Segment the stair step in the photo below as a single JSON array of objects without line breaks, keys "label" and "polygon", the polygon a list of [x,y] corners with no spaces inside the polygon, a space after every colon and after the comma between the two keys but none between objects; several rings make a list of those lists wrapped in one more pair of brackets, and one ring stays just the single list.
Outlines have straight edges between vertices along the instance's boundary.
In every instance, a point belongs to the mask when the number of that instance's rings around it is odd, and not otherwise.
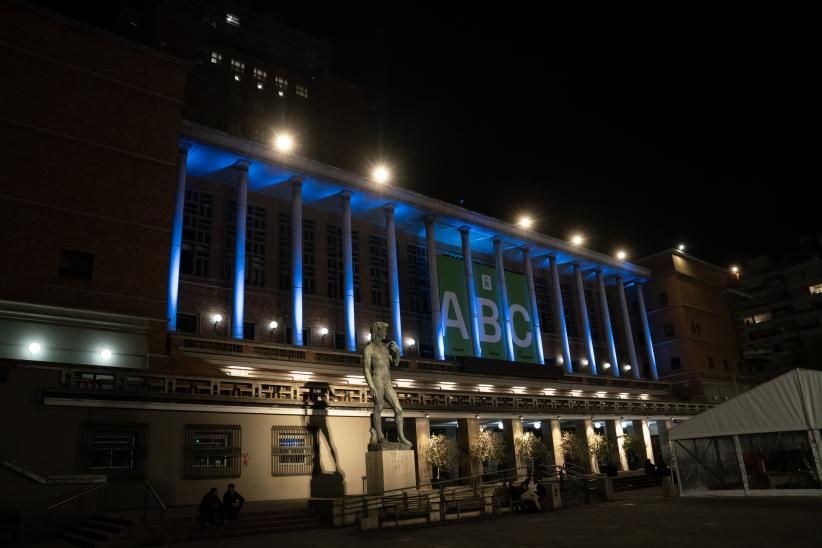
[{"label": "stair step", "polygon": [[85,548],[95,548],[96,542],[82,535],[73,533],[68,531],[63,532],[59,533],[58,537],[76,546],[79,546]]}]

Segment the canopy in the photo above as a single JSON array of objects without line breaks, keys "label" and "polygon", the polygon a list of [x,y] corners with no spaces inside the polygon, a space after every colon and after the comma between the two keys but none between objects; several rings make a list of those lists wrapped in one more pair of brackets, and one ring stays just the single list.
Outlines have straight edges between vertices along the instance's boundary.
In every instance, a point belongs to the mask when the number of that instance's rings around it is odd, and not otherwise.
[{"label": "canopy", "polygon": [[822,372],[804,369],[795,369],[703,413],[671,429],[669,435],[670,440],[692,439],[747,434],[795,431],[799,430],[822,429]]}]

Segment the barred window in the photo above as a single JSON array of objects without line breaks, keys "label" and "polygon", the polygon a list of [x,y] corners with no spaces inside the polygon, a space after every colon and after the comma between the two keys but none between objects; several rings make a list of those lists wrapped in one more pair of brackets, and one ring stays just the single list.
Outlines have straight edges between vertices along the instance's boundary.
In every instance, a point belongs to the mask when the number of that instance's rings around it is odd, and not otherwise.
[{"label": "barred window", "polygon": [[186,190],[185,197],[181,259],[181,270],[183,274],[205,277],[210,277],[210,253],[212,222],[213,196],[193,190]]},{"label": "barred window", "polygon": [[279,288],[282,290],[291,290],[291,257],[292,253],[291,228],[291,214],[281,213],[279,215],[278,247],[279,269]]},{"label": "barred window", "polygon": [[604,337],[604,332],[603,317],[601,314],[601,305],[599,301],[599,295],[594,293],[593,289],[586,287],[584,291],[592,339],[597,344],[605,344]]},{"label": "barred window", "polygon": [[184,435],[184,453],[183,474],[185,479],[230,478],[240,477],[241,441],[241,425],[224,425],[212,424],[210,425],[186,425]]},{"label": "barred window", "polygon": [[340,227],[329,224],[327,227],[327,294],[330,299],[343,299],[343,279],[344,275],[342,229]]},{"label": "barred window", "polygon": [[377,306],[388,306],[387,289],[388,284],[387,265],[387,243],[385,237],[374,235],[369,235],[369,256],[370,278],[371,304]]},{"label": "barred window", "polygon": [[534,283],[535,293],[542,332],[550,334],[555,334],[552,304],[548,294],[550,294],[548,281],[542,276],[534,275]]},{"label": "barred window", "polygon": [[407,248],[409,283],[409,294],[411,302],[411,308],[414,312],[421,313],[430,313],[430,295],[427,253],[426,247],[414,244],[408,244]]},{"label": "barred window", "polygon": [[[245,282],[251,286],[260,287],[265,287],[265,257],[267,212],[265,208],[248,204],[246,220],[246,259]],[[227,209],[226,259],[225,272],[225,278],[230,281],[233,277],[233,269],[236,228],[236,201],[231,201]]]},{"label": "barred window", "polygon": [[303,219],[303,293],[309,295],[316,295],[315,281],[316,269],[315,239],[316,225],[315,221],[308,219]]},{"label": "barred window", "polygon": [[297,426],[272,426],[272,474],[276,476],[283,475],[309,475],[313,473],[315,453],[315,431],[309,428]]},{"label": "barred window", "polygon": [[94,424],[87,427],[87,439],[84,463],[84,468],[87,472],[96,473],[105,473],[112,479],[142,479],[146,477],[146,470],[148,450],[148,424]]},{"label": "barred window", "polygon": [[570,284],[560,284],[564,311],[566,323],[566,329],[568,337],[575,338],[578,336],[578,327],[576,321],[577,317],[576,310],[577,309],[575,295]]}]

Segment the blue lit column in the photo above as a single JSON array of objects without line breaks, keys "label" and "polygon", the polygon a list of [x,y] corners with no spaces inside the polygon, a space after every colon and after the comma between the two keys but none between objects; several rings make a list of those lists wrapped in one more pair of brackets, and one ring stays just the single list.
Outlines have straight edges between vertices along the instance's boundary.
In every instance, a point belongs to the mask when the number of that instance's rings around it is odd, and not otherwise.
[{"label": "blue lit column", "polygon": [[184,214],[186,179],[187,161],[189,145],[181,144],[178,151],[178,164],[174,212],[172,222],[171,246],[167,309],[167,330],[171,332],[176,331],[176,326],[180,268],[183,221]]},{"label": "blue lit column", "polygon": [[628,310],[624,287],[624,282],[622,276],[617,276],[616,280],[624,330],[625,340],[628,351],[630,365],[633,373],[633,377],[640,378],[640,373],[636,353],[630,318]]},{"label": "blue lit column", "polygon": [[596,375],[598,374],[588,313],[580,264],[575,262],[573,265],[574,276],[577,293],[577,301],[579,312],[581,325],[585,339],[585,346],[591,374]]},{"label": "blue lit column", "polygon": [[537,359],[539,364],[544,365],[544,354],[541,333],[541,329],[534,284],[532,263],[530,255],[530,249],[523,246],[522,251],[526,277],[530,299],[530,304],[532,319],[533,334],[535,339],[537,354]]},{"label": "blue lit column", "polygon": [[572,373],[573,371],[565,316],[556,256],[549,254],[549,260],[553,298],[553,312],[555,324],[555,329],[560,339],[563,365],[566,373]]},{"label": "blue lit column", "polygon": [[601,309],[606,340],[612,372],[615,377],[620,377],[620,369],[614,341],[609,308],[605,286],[601,270],[596,269],[596,278],[601,304]]},{"label": "blue lit column", "polygon": [[515,361],[515,354],[512,339],[512,329],[509,305],[508,302],[507,289],[502,248],[502,243],[499,238],[495,238],[493,242],[495,254],[495,265],[497,273],[498,283],[498,288],[504,326],[503,337],[507,358],[510,361]]},{"label": "blue lit column", "polygon": [[464,226],[458,229],[461,235],[463,257],[466,280],[466,286],[470,318],[470,334],[473,352],[473,356],[481,357],[481,352],[477,311],[476,304],[476,292],[473,271],[473,267],[470,243],[470,227]]},{"label": "blue lit column", "polygon": [[434,342],[435,358],[439,360],[445,360],[441,307],[438,283],[438,275],[436,245],[434,221],[433,217],[428,216],[424,219],[426,234],[430,300],[431,306],[431,315],[434,338]]},{"label": "blue lit column", "polygon": [[350,352],[356,351],[355,311],[355,302],[353,268],[353,259],[350,192],[344,190],[340,195],[341,200],[343,224],[342,231],[343,243],[343,286],[346,336],[346,349]]},{"label": "blue lit column", "polygon": [[246,258],[246,234],[248,171],[249,164],[245,160],[236,164],[236,184],[237,188],[236,201],[236,216],[235,245],[233,306],[232,325],[232,337],[236,339],[243,339],[244,305],[245,266]]},{"label": "blue lit column", "polygon": [[652,377],[655,381],[659,379],[652,339],[645,306],[643,292],[643,287],[640,282],[636,282],[635,284],[637,291],[640,314],[646,344],[647,352]]},{"label": "blue lit column", "polygon": [[386,215],[388,278],[390,308],[394,334],[394,338],[399,348],[400,355],[402,356],[404,344],[402,336],[400,302],[397,256],[396,234],[394,212],[395,207],[394,204],[386,204],[385,209]]},{"label": "blue lit column", "polygon": [[293,301],[292,308],[292,345],[303,346],[303,245],[302,233],[303,229],[302,214],[302,179],[295,179],[292,183],[292,294]]}]

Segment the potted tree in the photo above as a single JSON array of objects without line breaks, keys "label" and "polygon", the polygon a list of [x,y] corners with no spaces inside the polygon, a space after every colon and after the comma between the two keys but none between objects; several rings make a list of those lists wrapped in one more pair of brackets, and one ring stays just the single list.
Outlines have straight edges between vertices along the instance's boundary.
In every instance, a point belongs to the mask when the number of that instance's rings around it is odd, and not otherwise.
[{"label": "potted tree", "polygon": [[480,465],[480,474],[483,474],[490,460],[499,460],[504,456],[505,444],[502,438],[498,433],[485,429],[481,429],[475,442],[470,448],[470,457]]},{"label": "potted tree", "polygon": [[448,470],[453,467],[456,461],[458,453],[457,447],[453,440],[442,434],[432,434],[425,442],[421,449],[426,462],[436,468],[436,480],[441,479],[441,471]]},{"label": "potted tree", "polygon": [[527,463],[529,473],[534,473],[534,461],[538,458],[543,458],[547,452],[547,448],[540,438],[539,438],[532,432],[524,432],[517,435],[515,439],[515,448],[517,453],[523,461]]},{"label": "potted tree", "polygon": [[600,464],[600,470],[609,476],[617,476],[618,467],[612,458],[616,448],[615,442],[606,436],[600,434],[594,433],[588,439],[590,454],[597,459]]},{"label": "potted tree", "polygon": [[577,464],[583,464],[584,453],[582,445],[578,437],[572,432],[562,431],[561,436],[560,446],[565,461]]},{"label": "potted tree", "polygon": [[645,447],[645,443],[643,438],[639,436],[631,434],[625,434],[623,437],[623,446],[631,469],[635,469],[644,466],[646,458]]}]

